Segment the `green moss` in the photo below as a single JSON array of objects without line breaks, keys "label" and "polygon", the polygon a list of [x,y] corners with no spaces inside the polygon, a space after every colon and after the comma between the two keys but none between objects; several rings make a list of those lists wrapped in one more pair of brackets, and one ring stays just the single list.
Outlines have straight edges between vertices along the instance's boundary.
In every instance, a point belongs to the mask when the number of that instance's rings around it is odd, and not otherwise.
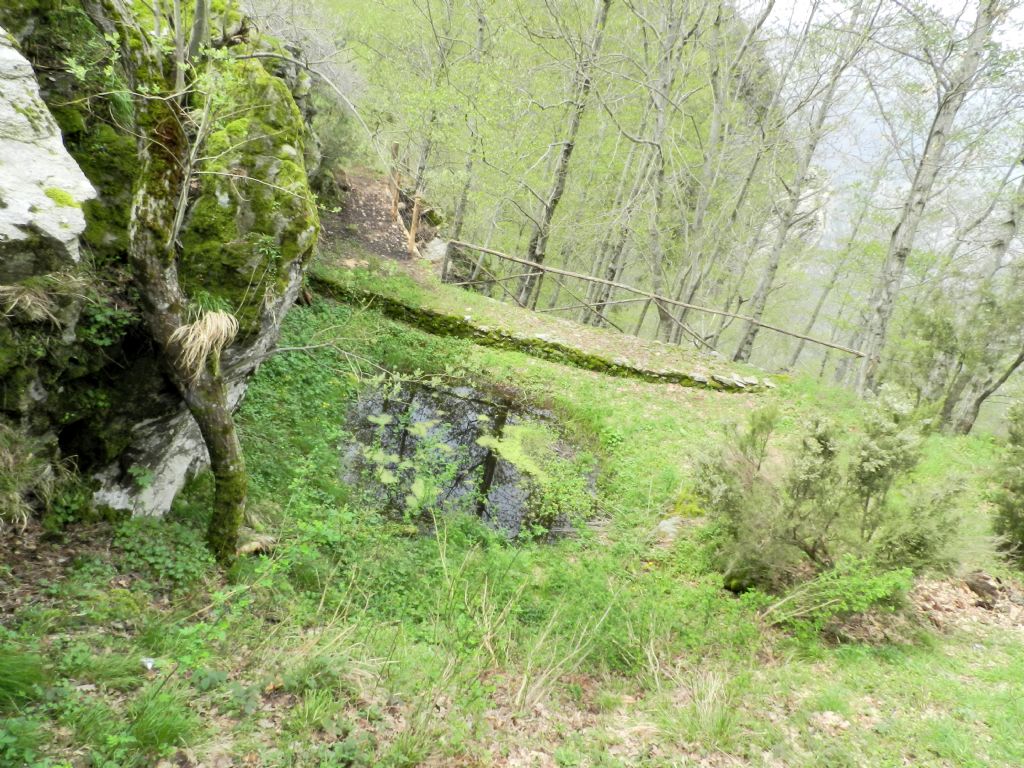
[{"label": "green moss", "polygon": [[266,71],[257,60],[220,62],[205,84],[214,114],[229,116],[208,138],[199,194],[193,204],[181,236],[183,249],[179,273],[188,293],[207,292],[230,306],[239,320],[243,333],[257,330],[266,295],[278,295],[288,283],[292,263],[309,259],[320,225],[302,158],[305,126],[286,84]]},{"label": "green moss", "polygon": [[133,187],[138,168],[136,141],[131,135],[119,132],[105,122],[91,124],[87,131],[74,142],[69,142],[69,148],[86,175],[99,192],[99,198],[85,202],[86,229],[83,238],[96,254],[106,260],[121,260],[128,247],[128,224]]},{"label": "green moss", "polygon": [[44,194],[58,205],[63,207],[78,208],[82,208],[81,203],[74,198],[69,192],[60,188],[52,187],[44,189]]},{"label": "green moss", "polygon": [[624,362],[616,362],[567,344],[534,337],[517,336],[503,330],[484,328],[462,318],[445,314],[431,308],[416,306],[389,295],[353,285],[333,272],[316,269],[310,276],[311,281],[334,298],[351,303],[363,304],[370,302],[387,316],[434,334],[469,339],[480,345],[521,352],[536,357],[612,376],[715,390],[742,391],[738,386],[711,378],[699,377],[677,371],[653,371]]},{"label": "green moss", "polygon": [[35,99],[33,99],[26,104],[13,104],[14,111],[27,119],[32,127],[37,133],[41,133],[47,130],[48,120],[46,109],[44,104]]},{"label": "green moss", "polygon": [[2,377],[18,365],[20,361],[20,356],[17,350],[15,334],[9,326],[5,323],[0,325],[0,377]]}]

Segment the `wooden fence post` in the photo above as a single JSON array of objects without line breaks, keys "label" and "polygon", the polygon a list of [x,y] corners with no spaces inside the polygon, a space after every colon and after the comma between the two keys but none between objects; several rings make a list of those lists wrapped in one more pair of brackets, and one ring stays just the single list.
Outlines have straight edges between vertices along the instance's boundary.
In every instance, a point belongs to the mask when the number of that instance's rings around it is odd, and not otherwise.
[{"label": "wooden fence post", "polygon": [[392,167],[390,177],[390,182],[392,201],[392,207],[391,214],[393,219],[397,221],[399,213],[398,208],[400,197],[400,177],[398,165],[399,147],[398,142],[393,142],[391,147],[392,163]]},{"label": "wooden fence post", "polygon": [[417,252],[416,245],[416,235],[419,222],[421,206],[421,199],[418,193],[414,198],[414,203],[410,225],[408,232],[408,249],[411,256],[416,256]]}]

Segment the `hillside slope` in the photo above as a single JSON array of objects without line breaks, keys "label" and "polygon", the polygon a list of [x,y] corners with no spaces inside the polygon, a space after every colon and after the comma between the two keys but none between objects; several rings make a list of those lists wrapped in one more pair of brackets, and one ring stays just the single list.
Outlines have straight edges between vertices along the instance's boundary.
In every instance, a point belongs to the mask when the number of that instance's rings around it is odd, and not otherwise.
[{"label": "hillside slope", "polygon": [[[844,644],[767,627],[758,614],[763,597],[732,594],[714,567],[694,470],[725,440],[725,428],[767,404],[779,408],[783,441],[797,441],[804,422],[826,412],[847,429],[858,429],[861,406],[847,393],[783,377],[774,391],[722,391],[617,376],[400,322],[378,300],[336,301],[319,282],[308,305],[295,308],[284,322],[281,347],[258,371],[238,416],[251,478],[251,523],[266,539],[226,575],[214,570],[201,543],[212,483],[203,475],[178,499],[170,518],[70,530],[57,544],[37,529],[3,534],[0,698],[9,716],[0,727],[0,764],[15,766],[606,766],[1017,766],[1023,762],[1024,615],[1013,587],[989,610],[953,576],[921,581],[900,614],[878,614],[849,626]],[[518,446],[538,458],[545,497],[564,505],[587,501],[569,536],[526,535],[513,541],[470,515],[431,512],[416,497],[450,479],[452,465],[440,443],[412,455],[406,468],[415,478],[397,509],[383,503],[390,478],[371,462],[368,472],[352,472],[353,455],[376,456],[387,444],[359,444],[360,433],[383,435],[389,421],[361,405],[399,397],[409,387],[490,393],[539,416]],[[508,311],[473,295],[414,281],[393,266],[359,267],[366,254],[342,239],[327,243],[323,280],[403,299],[402,306],[470,307],[470,313]],[[961,475],[965,520],[978,527],[978,550],[964,555],[964,568],[994,567],[984,541],[980,468],[990,464],[998,447],[985,441],[930,436],[915,476],[927,482]],[[405,427],[422,436],[443,428],[411,413]]]}]

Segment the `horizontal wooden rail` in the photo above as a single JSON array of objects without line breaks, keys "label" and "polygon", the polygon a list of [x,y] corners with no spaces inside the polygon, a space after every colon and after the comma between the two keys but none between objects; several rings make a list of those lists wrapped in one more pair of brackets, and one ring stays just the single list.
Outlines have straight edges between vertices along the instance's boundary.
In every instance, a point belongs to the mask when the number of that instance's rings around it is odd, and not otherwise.
[{"label": "horizontal wooden rail", "polygon": [[[538,313],[543,313],[593,308],[599,305],[597,304],[578,303],[576,304],[557,307],[539,308],[535,310]],[[600,306],[604,307],[608,306],[639,302],[649,300],[644,297],[636,297],[638,298],[600,302]]]},{"label": "horizontal wooden rail", "polygon": [[449,244],[491,255],[514,263],[527,266],[540,271],[608,286],[627,291],[652,300],[657,303],[662,303],[714,315],[728,317],[748,322],[771,331],[833,349],[862,358],[866,357],[866,353],[835,343],[785,329],[747,316],[688,303],[662,296],[622,283],[553,267],[506,254],[489,248],[453,239]]}]

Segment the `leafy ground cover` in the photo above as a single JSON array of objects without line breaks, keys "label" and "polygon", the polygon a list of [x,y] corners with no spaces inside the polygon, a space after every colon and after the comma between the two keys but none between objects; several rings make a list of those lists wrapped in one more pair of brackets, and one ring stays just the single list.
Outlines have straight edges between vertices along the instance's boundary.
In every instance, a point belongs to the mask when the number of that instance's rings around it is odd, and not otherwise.
[{"label": "leafy ground cover", "polygon": [[[212,484],[201,476],[184,492],[168,521],[136,520],[48,534],[36,529],[5,534],[0,642],[0,765],[23,766],[504,766],[1016,766],[1024,763],[1024,620],[1014,603],[981,610],[956,582],[938,581],[911,596],[914,609],[870,618],[879,633],[853,627],[843,644],[814,633],[770,628],[758,615],[768,596],[728,592],[711,562],[705,514],[694,488],[695,469],[724,439],[723,427],[772,402],[779,409],[781,439],[794,441],[809,418],[826,412],[846,431],[859,428],[859,407],[851,397],[804,379],[780,379],[774,392],[719,392],[612,377],[456,338],[435,336],[388,319],[375,309],[318,298],[288,315],[281,350],[260,368],[239,415],[251,484],[253,528],[276,539],[269,551],[243,558],[227,575],[216,572],[200,543]],[[343,482],[340,463],[349,435],[348,410],[362,387],[386,374],[498,388],[555,413],[564,429],[600,466],[595,512],[577,522],[578,535],[551,543],[530,537],[512,543],[469,516],[435,520],[436,536],[423,535],[417,521],[385,512],[372,494]],[[1000,448],[988,439],[931,436],[915,471],[917,480],[962,478],[963,566],[1005,574],[989,547],[984,476]],[[675,517],[677,531],[666,537],[656,526]]]}]

